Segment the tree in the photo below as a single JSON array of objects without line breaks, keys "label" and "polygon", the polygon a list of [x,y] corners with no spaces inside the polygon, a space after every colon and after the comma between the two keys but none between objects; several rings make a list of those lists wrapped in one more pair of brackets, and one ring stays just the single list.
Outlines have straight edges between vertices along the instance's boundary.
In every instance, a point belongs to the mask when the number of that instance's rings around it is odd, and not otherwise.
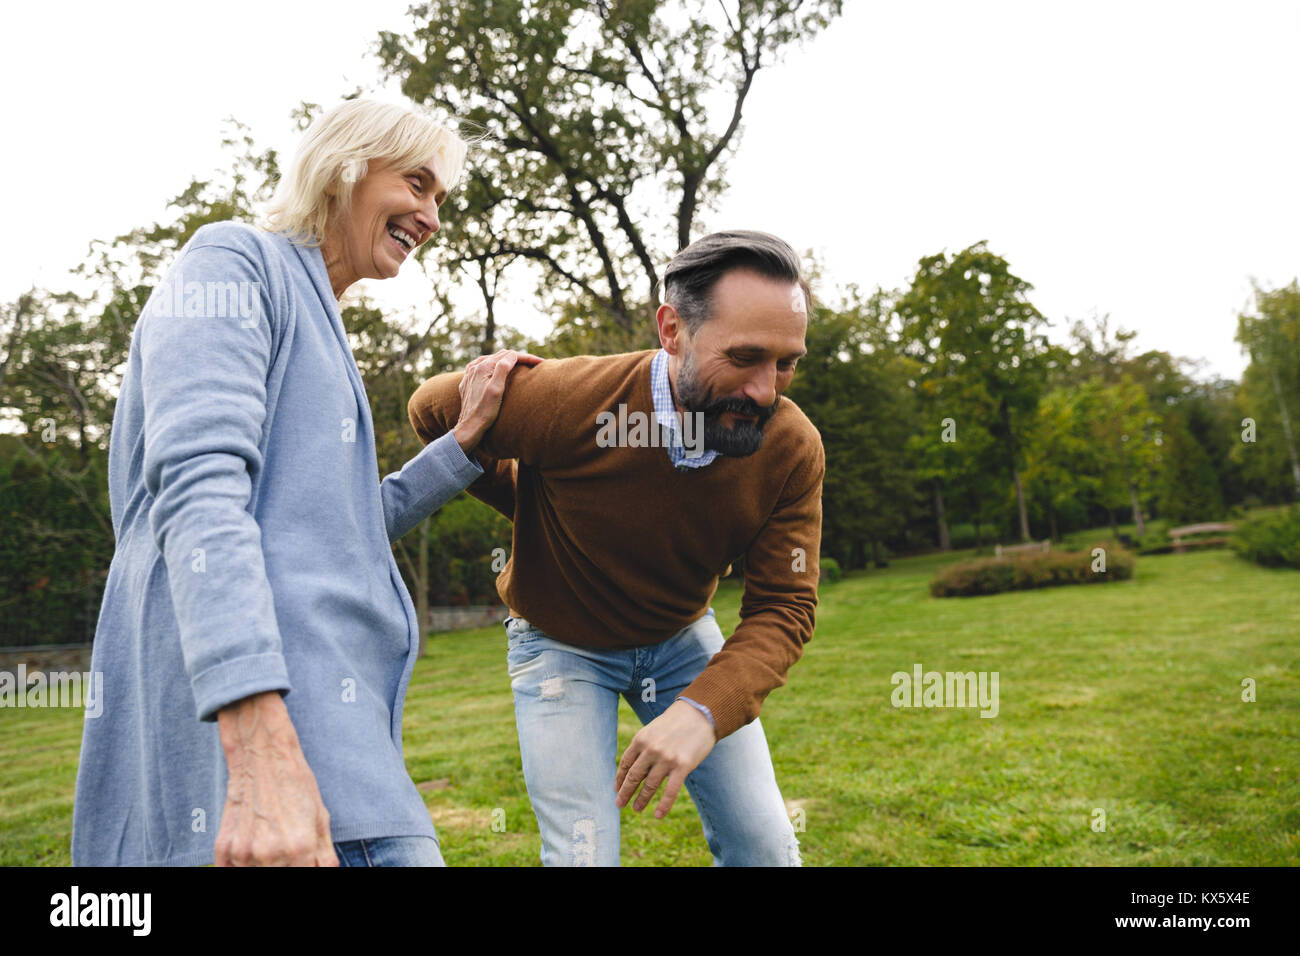
[{"label": "tree", "polygon": [[1029,540],[1029,525],[1019,465],[1021,438],[1045,386],[1047,375],[1061,356],[1040,331],[1047,321],[1026,297],[1032,286],[1012,273],[1006,261],[988,250],[982,241],[951,257],[944,253],[922,259],[910,289],[900,298],[897,309],[909,353],[921,360],[930,380],[955,380],[964,386],[979,385],[995,405],[992,416],[980,423],[996,439],[1015,494],[1021,539]]},{"label": "tree", "polygon": [[1070,323],[1069,336],[1069,358],[1063,361],[1053,377],[1055,385],[1079,385],[1092,380],[1099,380],[1104,384],[1115,384],[1132,360],[1129,354],[1130,344],[1138,333],[1119,327],[1111,329],[1110,316],[1106,315],[1094,315],[1090,320],[1075,320]]},{"label": "tree", "polygon": [[[1239,405],[1243,384],[1215,377],[1195,384],[1193,391],[1180,403],[1180,410],[1185,416],[1188,429],[1193,438],[1201,445],[1212,465],[1225,503],[1240,503],[1246,495],[1246,481],[1241,462],[1234,456],[1234,450],[1241,446],[1242,420],[1245,416],[1241,413]],[[1285,479],[1286,469],[1280,458],[1275,472]],[[1278,429],[1273,428],[1274,435],[1279,435]]]},{"label": "tree", "polygon": [[1214,469],[1204,450],[1191,434],[1182,415],[1174,412],[1166,421],[1165,439],[1162,451],[1161,491],[1159,501],[1161,516],[1172,524],[1207,521],[1223,517],[1224,505]]},{"label": "tree", "polygon": [[1059,513],[1097,494],[1099,468],[1095,464],[1095,446],[1083,411],[1084,395],[1082,388],[1058,388],[1044,396],[1037,409],[1025,443],[1025,480],[1047,512],[1050,538],[1060,540]]},{"label": "tree", "polygon": [[1290,462],[1295,493],[1300,496],[1300,463],[1293,424],[1300,406],[1300,283],[1293,281],[1289,286],[1269,291],[1255,286],[1255,312],[1240,315],[1236,339],[1250,355],[1252,365],[1270,384],[1277,410],[1283,440]]},{"label": "tree", "polygon": [[1096,381],[1084,386],[1080,412],[1089,429],[1095,458],[1099,466],[1100,492],[1110,518],[1113,531],[1117,534],[1114,517],[1115,509],[1128,505],[1139,538],[1146,533],[1142,502],[1151,489],[1162,435],[1159,419],[1151,412],[1145,391],[1125,375],[1116,384],[1104,385]]},{"label": "tree", "polygon": [[918,480],[929,490],[940,549],[950,551],[949,513],[966,518],[974,524],[977,548],[983,544],[982,527],[990,521],[990,507],[996,495],[995,481],[989,479],[997,472],[996,443],[985,425],[993,416],[996,406],[980,383],[954,377],[940,378],[926,375],[915,359],[910,359],[916,368],[917,427],[907,441],[908,456]]},{"label": "tree", "polygon": [[785,394],[801,408],[821,433],[828,465],[823,488],[823,550],[848,568],[865,566],[868,548],[876,565],[884,565],[882,542],[902,531],[913,505],[913,479],[903,450],[908,435],[914,428],[915,413],[908,381],[916,374],[911,362],[888,348],[884,333],[889,311],[881,292],[862,300],[855,292],[840,310],[818,307],[810,319],[806,341],[808,353],[799,363],[798,373]]},{"label": "tree", "polygon": [[531,263],[539,277],[539,293],[554,311],[568,303],[565,319],[581,319],[584,338],[614,350],[641,343],[660,282],[659,264],[696,235],[698,213],[712,204],[724,188],[725,163],[739,140],[743,110],[758,71],[775,62],[792,43],[813,36],[839,14],[843,0],[720,0],[716,3],[643,0],[437,0],[411,9],[417,23],[411,37],[381,33],[379,58],[410,99],[444,109],[481,134],[469,168],[470,184],[453,195],[449,234],[437,256],[470,277],[483,295],[486,311],[485,352],[493,342],[495,296],[504,270],[519,261]]}]

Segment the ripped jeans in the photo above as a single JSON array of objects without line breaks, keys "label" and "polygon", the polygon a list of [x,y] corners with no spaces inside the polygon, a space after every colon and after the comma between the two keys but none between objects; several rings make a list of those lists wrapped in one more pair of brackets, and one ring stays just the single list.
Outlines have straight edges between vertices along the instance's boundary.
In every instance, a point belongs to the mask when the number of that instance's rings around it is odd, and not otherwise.
[{"label": "ripped jeans", "polygon": [[[620,859],[620,812],[615,802],[618,699],[622,694],[644,725],[664,712],[699,674],[724,641],[711,607],[702,617],[662,644],[618,650],[599,650],[564,644],[519,618],[507,617],[508,661],[525,780],[542,839],[543,865],[618,866]],[[719,741],[685,783],[700,814],[704,835],[716,866],[799,866],[798,843],[777,784],[762,725],[758,719]],[[643,813],[650,817],[663,791],[663,784]],[[680,812],[680,799],[671,812]]]}]

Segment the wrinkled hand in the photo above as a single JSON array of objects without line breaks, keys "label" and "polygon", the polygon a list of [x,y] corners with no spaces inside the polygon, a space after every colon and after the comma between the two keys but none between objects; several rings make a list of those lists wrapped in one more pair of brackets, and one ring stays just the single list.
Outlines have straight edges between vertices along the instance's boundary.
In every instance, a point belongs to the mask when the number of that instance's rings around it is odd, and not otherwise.
[{"label": "wrinkled hand", "polygon": [[665,712],[643,727],[635,736],[621,759],[615,783],[617,807],[623,808],[642,784],[632,808],[639,813],[649,804],[659,786],[668,781],[655,812],[656,818],[661,818],[669,811],[687,777],[710,753],[717,741],[714,730],[707,717],[688,703],[676,700]]},{"label": "wrinkled hand", "polygon": [[280,693],[273,691],[254,695],[223,708],[218,713],[219,730],[229,772],[226,799],[214,850],[215,866],[339,866],[330,835],[329,817]]},{"label": "wrinkled hand", "polygon": [[499,412],[508,376],[516,364],[533,365],[540,363],[542,359],[529,353],[510,350],[500,350],[492,355],[478,357],[468,364],[459,385],[461,412],[453,432],[466,455],[472,451],[495,421]]}]

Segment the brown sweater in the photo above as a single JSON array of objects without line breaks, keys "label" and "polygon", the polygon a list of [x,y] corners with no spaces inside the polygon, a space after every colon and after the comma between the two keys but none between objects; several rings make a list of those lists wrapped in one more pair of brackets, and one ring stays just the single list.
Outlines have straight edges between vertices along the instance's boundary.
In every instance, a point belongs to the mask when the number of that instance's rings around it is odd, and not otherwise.
[{"label": "brown sweater", "polygon": [[[509,608],[555,639],[580,646],[613,649],[664,642],[705,613],[722,574],[739,555],[745,558],[745,588],[737,630],[683,695],[710,708],[719,739],[755,719],[768,692],[781,685],[813,633],[818,581],[824,453],[819,433],[795,404],[784,397],[766,426],[763,447],[747,458],[718,457],[703,469],[675,470],[664,447],[599,447],[597,417],[602,411],[652,414],[651,365],[655,350],[609,356],[554,359],[512,371],[498,419],[475,451],[486,473],[467,490],[513,519],[513,551],[496,585]],[[458,372],[428,379],[412,396],[408,410],[414,428],[426,444],[453,428],[459,415]]]}]

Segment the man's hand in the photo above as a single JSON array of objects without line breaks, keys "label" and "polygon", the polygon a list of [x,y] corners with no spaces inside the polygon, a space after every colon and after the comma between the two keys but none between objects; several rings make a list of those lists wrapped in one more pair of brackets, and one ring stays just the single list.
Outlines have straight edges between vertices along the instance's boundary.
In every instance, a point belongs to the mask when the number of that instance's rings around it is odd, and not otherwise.
[{"label": "man's hand", "polygon": [[643,727],[635,736],[621,759],[615,783],[617,807],[623,808],[644,781],[633,807],[638,813],[646,807],[659,787],[666,779],[667,783],[655,813],[656,818],[662,818],[670,809],[687,777],[709,754],[717,741],[709,719],[688,703],[676,700],[664,713]]},{"label": "man's hand", "polygon": [[508,376],[516,364],[535,365],[543,360],[529,353],[501,350],[489,356],[480,356],[469,363],[459,384],[461,407],[459,419],[453,429],[457,441],[468,456],[495,421],[499,412]]},{"label": "man's hand", "polygon": [[339,866],[330,836],[329,815],[321,799],[316,780],[305,759],[282,697],[276,690],[251,696],[221,709],[217,714],[221,740],[229,772],[226,800],[215,845],[215,866]]}]

